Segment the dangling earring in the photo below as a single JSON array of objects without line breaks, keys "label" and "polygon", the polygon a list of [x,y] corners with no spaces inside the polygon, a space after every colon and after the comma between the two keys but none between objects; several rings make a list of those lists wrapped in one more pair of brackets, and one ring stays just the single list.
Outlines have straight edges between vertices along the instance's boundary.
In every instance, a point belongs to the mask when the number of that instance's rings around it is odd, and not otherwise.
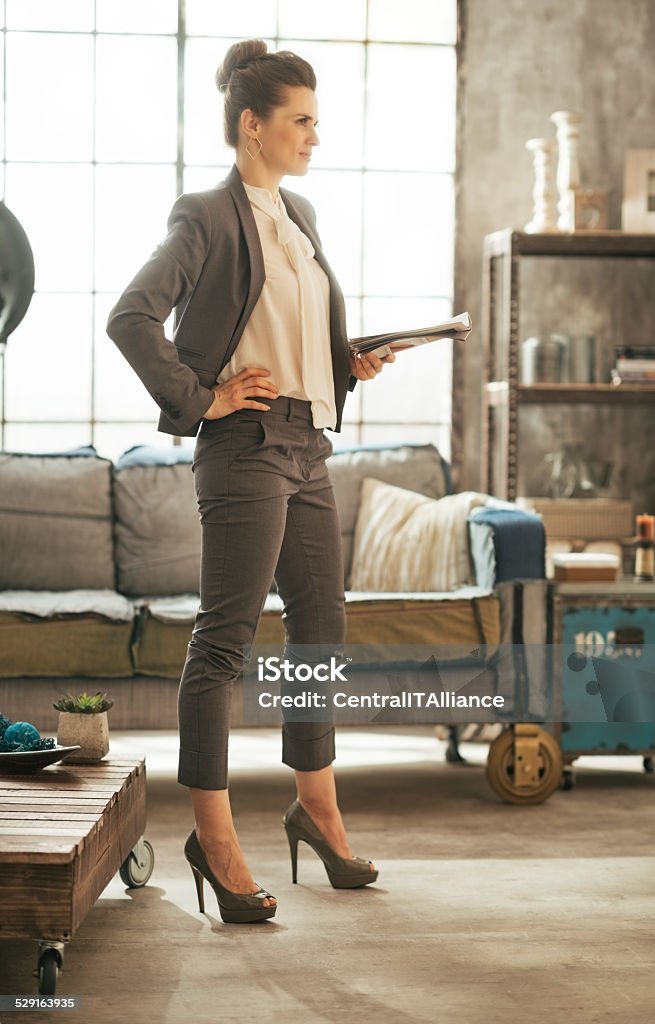
[{"label": "dangling earring", "polygon": [[254,139],[259,145],[259,149],[255,155],[252,154],[249,149],[250,143],[254,140],[250,139],[246,147],[246,151],[252,160],[255,160],[261,151],[263,147],[261,142],[256,136]]}]

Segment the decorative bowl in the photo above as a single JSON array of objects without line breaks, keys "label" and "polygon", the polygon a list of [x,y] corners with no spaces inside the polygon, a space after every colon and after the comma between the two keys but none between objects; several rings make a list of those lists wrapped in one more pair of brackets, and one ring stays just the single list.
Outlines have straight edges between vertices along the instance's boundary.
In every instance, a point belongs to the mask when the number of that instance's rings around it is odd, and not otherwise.
[{"label": "decorative bowl", "polygon": [[0,773],[24,773],[33,772],[46,766],[64,760],[66,756],[79,749],[79,746],[56,746],[50,749],[31,751],[16,751],[0,753]]}]

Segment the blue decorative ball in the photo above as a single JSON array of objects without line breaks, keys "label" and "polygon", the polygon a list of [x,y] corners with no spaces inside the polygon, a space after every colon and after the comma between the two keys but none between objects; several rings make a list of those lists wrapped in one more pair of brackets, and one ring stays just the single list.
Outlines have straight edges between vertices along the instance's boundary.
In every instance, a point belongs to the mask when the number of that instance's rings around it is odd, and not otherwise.
[{"label": "blue decorative ball", "polygon": [[11,750],[18,751],[26,751],[33,750],[41,741],[41,735],[33,724],[25,722],[16,722],[8,727],[4,735],[4,740]]}]

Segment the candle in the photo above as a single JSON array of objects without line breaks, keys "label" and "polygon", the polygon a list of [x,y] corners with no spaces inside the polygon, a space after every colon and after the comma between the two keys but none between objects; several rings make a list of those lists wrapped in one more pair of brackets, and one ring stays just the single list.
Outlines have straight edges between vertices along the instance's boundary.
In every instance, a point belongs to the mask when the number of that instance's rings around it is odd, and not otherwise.
[{"label": "candle", "polygon": [[636,527],[638,539],[647,540],[655,540],[655,516],[644,514],[636,515]]}]

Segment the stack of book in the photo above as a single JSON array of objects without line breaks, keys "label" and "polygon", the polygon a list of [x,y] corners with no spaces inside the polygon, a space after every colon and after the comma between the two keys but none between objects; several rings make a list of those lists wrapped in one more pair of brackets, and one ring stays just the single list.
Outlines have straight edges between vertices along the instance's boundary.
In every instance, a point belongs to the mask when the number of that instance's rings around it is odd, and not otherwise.
[{"label": "stack of book", "polygon": [[649,346],[621,346],[615,348],[615,366],[611,372],[612,383],[616,384],[627,383],[650,383],[655,384],[655,347]]}]

